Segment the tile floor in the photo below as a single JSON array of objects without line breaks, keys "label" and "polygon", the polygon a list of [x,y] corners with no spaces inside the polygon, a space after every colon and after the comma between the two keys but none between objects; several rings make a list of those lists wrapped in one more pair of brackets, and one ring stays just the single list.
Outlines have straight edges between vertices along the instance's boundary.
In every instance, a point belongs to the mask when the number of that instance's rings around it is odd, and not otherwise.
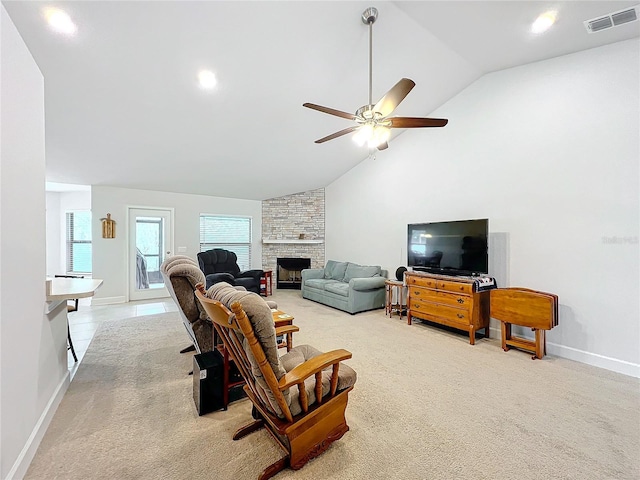
[{"label": "tile floor", "polygon": [[100,323],[105,320],[123,319],[138,316],[150,315],[168,312],[177,311],[177,307],[171,297],[160,299],[130,302],[122,304],[99,306],[90,306],[90,299],[80,299],[78,311],[69,313],[69,325],[71,337],[78,360],[76,364],[70,351],[68,351],[68,366],[72,380]]}]

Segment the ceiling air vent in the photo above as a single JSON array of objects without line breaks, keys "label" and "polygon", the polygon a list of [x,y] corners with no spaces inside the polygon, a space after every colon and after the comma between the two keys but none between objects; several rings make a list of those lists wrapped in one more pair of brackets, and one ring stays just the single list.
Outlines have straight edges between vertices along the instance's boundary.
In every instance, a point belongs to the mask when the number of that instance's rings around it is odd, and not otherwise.
[{"label": "ceiling air vent", "polygon": [[597,32],[638,20],[638,15],[640,11],[640,6],[636,6],[634,7],[611,13],[611,14],[593,19],[584,22],[585,27],[589,33],[593,33]]},{"label": "ceiling air vent", "polygon": [[611,15],[614,25],[616,26],[633,21],[639,20],[635,8],[630,8],[632,9],[625,10]]}]

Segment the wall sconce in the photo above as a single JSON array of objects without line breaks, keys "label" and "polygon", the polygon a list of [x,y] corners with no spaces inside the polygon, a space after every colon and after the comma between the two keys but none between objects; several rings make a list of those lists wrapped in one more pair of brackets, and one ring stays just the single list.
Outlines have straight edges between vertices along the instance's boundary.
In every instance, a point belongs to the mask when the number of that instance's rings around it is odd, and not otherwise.
[{"label": "wall sconce", "polygon": [[102,223],[102,238],[115,238],[116,234],[116,222],[111,219],[111,214],[107,212],[107,217],[101,219]]}]

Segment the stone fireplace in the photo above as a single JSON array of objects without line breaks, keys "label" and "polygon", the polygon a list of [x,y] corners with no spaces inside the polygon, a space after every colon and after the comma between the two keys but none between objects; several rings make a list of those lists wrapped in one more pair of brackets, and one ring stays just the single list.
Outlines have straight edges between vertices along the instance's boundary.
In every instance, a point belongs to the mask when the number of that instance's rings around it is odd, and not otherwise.
[{"label": "stone fireplace", "polygon": [[278,289],[301,289],[301,270],[310,268],[311,262],[311,258],[277,258],[276,285]]},{"label": "stone fireplace", "polygon": [[301,268],[284,268],[293,271],[287,274],[279,269],[278,262],[282,259],[304,259],[308,261],[303,268],[323,268],[325,253],[324,242],[324,189],[309,191],[270,199],[262,201],[262,270],[271,271],[277,288],[301,288],[288,283],[281,282],[300,282]]}]

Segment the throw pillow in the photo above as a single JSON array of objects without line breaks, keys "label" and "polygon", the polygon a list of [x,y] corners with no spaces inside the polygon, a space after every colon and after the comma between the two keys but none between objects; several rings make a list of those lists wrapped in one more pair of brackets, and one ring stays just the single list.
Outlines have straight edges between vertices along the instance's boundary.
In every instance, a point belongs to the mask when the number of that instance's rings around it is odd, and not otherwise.
[{"label": "throw pillow", "polygon": [[328,260],[324,269],[324,278],[327,279],[331,279],[332,273],[335,266],[338,262],[332,260]]},{"label": "throw pillow", "polygon": [[348,262],[337,262],[334,267],[330,278],[334,280],[341,281],[343,281],[348,264]]},{"label": "throw pillow", "polygon": [[381,266],[362,266],[350,263],[349,264],[346,269],[344,276],[344,282],[349,282],[353,278],[367,278],[377,276],[379,276],[381,272]]}]

